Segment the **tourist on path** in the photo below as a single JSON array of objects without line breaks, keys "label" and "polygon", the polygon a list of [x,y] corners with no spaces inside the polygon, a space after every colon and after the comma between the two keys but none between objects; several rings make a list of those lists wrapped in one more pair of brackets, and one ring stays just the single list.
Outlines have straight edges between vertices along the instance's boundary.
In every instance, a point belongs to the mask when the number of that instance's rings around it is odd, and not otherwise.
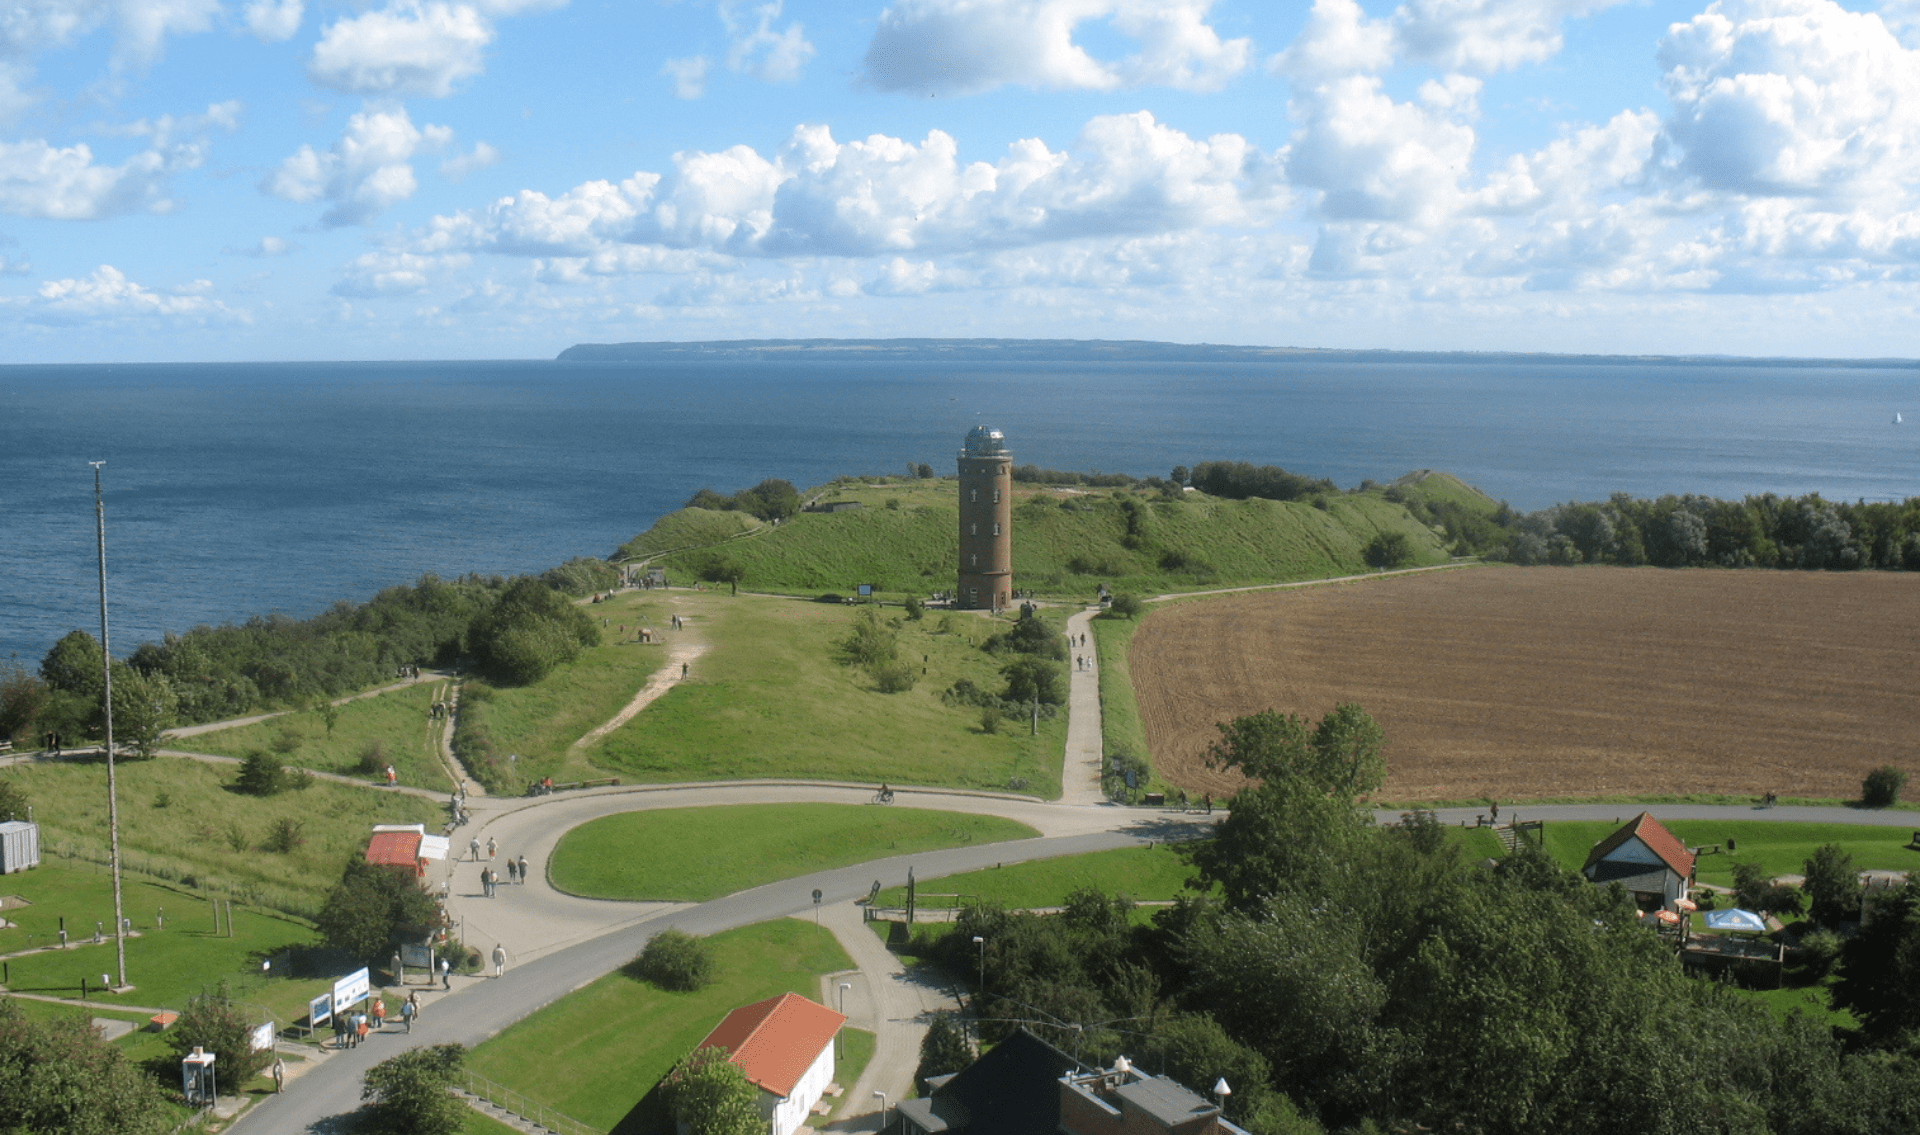
[{"label": "tourist on path", "polygon": [[509,856],[506,861],[510,884],[518,881],[518,867],[514,858]]},{"label": "tourist on path", "polygon": [[495,971],[495,978],[503,976],[507,958],[506,953],[502,944],[496,944],[491,955]]},{"label": "tourist on path", "polygon": [[397,775],[395,769],[389,763],[385,770],[386,781],[389,788],[394,788],[397,784]]},{"label": "tourist on path", "polygon": [[472,859],[477,862],[480,857],[480,843],[476,835],[470,839],[469,845]]},{"label": "tourist on path", "polygon": [[486,845],[487,859],[491,861],[496,858],[497,850],[495,838],[490,836]]},{"label": "tourist on path", "polygon": [[283,1060],[276,1056],[272,1069],[272,1074],[276,1087],[276,1094],[282,1093],[284,1089],[286,1068]]},{"label": "tourist on path", "polygon": [[518,859],[519,879],[521,884],[524,885],[528,878],[528,863],[525,856],[521,855]]},{"label": "tourist on path", "polygon": [[449,958],[443,955],[440,960],[440,971],[443,982],[443,990],[450,991],[450,983],[451,963]]},{"label": "tourist on path", "polygon": [[376,1031],[383,1031],[386,1021],[387,1011],[382,997],[375,997],[373,1004],[373,1026]]}]

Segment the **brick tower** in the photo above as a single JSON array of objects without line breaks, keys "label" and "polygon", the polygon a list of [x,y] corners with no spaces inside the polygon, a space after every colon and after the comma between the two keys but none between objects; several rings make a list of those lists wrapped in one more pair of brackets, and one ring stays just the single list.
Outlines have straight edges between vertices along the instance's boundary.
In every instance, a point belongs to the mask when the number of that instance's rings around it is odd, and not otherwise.
[{"label": "brick tower", "polygon": [[958,456],[959,486],[959,567],[956,606],[965,609],[1000,609],[1010,606],[1013,595],[1011,549],[1011,458],[1002,432],[978,425],[970,431]]}]

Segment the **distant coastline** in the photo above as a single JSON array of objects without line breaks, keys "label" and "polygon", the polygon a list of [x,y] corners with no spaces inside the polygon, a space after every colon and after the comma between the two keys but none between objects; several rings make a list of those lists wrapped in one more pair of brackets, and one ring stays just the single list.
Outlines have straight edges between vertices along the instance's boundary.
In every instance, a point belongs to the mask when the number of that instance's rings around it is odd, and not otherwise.
[{"label": "distant coastline", "polygon": [[1420,364],[1519,363],[1564,366],[1604,365],[1737,366],[1793,368],[1920,369],[1920,360],[1895,358],[1846,359],[1781,357],[1626,355],[1336,349],[1122,340],[1081,340],[896,338],[892,339],[789,339],[581,343],[561,351],[558,362],[685,361],[692,357],[737,358],[774,357],[789,359],[810,355],[854,355],[922,360],[938,358],[972,361],[1047,361],[1240,362],[1297,360]]}]

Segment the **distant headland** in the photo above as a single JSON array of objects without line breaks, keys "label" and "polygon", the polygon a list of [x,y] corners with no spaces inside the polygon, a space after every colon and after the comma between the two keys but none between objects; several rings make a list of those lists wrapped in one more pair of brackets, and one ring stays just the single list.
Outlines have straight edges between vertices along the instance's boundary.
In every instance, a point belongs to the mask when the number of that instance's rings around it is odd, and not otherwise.
[{"label": "distant headland", "polygon": [[1849,359],[1825,358],[1571,354],[1508,352],[1361,350],[1123,340],[892,338],[888,339],[829,339],[825,338],[575,344],[559,353],[557,360],[586,362],[686,360],[691,357],[733,358],[822,356],[980,361],[1037,361],[1246,362],[1283,360],[1400,363],[1455,363],[1492,362],[1549,365],[1633,365],[1702,366],[1729,365],[1800,368],[1920,369],[1920,360],[1896,358]]}]

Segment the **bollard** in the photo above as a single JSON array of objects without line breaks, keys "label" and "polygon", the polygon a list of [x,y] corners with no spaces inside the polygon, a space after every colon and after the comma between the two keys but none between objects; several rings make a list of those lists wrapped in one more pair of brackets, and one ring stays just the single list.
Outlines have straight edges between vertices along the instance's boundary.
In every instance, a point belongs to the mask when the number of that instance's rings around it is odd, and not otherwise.
[{"label": "bollard", "polygon": [[81,1000],[85,1001],[88,997],[88,985],[87,978],[83,975],[80,982],[82,996]]}]

